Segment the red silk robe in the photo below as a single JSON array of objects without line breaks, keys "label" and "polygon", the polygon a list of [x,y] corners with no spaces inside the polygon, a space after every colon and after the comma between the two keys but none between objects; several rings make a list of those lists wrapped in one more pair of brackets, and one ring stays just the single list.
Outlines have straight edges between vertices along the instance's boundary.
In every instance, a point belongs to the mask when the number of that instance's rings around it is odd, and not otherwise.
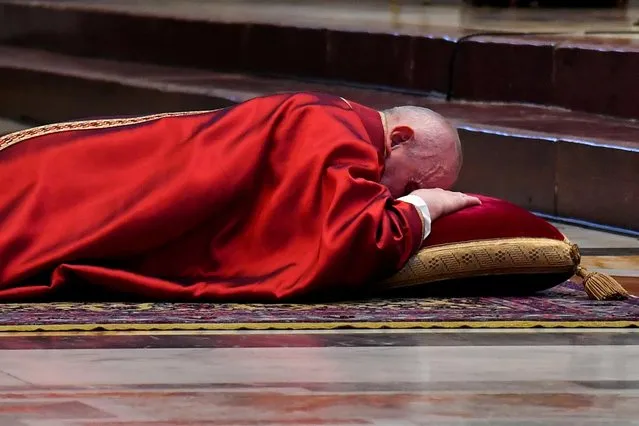
[{"label": "red silk robe", "polygon": [[69,123],[33,129],[0,138],[0,223],[0,301],[102,294],[107,293],[153,300],[275,301],[311,294],[315,291],[353,291],[399,270],[421,244],[422,222],[414,206],[395,200],[380,183],[385,155],[383,126],[378,112],[333,96],[298,93],[263,97],[217,111]]}]

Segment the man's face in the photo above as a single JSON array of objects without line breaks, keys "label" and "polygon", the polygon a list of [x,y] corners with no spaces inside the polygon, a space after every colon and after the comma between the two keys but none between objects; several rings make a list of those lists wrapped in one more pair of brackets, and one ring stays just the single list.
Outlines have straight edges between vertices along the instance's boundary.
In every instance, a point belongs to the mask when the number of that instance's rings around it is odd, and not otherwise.
[{"label": "man's face", "polygon": [[455,183],[457,176],[456,169],[457,155],[450,152],[438,155],[430,155],[426,153],[419,155],[409,150],[406,145],[395,146],[385,163],[385,168],[381,183],[389,189],[393,198],[398,198],[418,189],[435,188],[450,189]]},{"label": "man's face", "polygon": [[380,182],[387,187],[394,199],[405,195],[416,189],[419,189],[419,185],[412,178],[414,175],[414,165],[410,158],[406,156],[405,150],[400,147],[392,152],[386,160],[384,173]]}]

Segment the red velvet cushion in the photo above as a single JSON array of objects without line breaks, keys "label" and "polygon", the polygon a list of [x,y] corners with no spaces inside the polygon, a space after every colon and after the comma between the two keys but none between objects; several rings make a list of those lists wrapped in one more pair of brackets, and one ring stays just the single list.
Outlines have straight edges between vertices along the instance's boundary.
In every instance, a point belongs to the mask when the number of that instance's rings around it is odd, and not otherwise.
[{"label": "red velvet cushion", "polygon": [[557,285],[572,277],[579,262],[576,247],[565,241],[563,234],[547,221],[511,203],[490,197],[476,195],[482,200],[482,205],[462,210],[434,221],[430,235],[425,241],[421,249],[400,272],[385,281],[386,288],[398,293],[407,293],[412,296],[451,296],[528,295]]},{"label": "red velvet cushion", "polygon": [[472,194],[482,200],[482,205],[477,206],[462,210],[441,218],[433,223],[431,234],[424,243],[423,247],[461,242],[502,238],[526,237],[537,238],[548,238],[558,240],[564,240],[563,234],[552,225],[543,219],[538,217],[526,210],[508,202],[490,197]]}]

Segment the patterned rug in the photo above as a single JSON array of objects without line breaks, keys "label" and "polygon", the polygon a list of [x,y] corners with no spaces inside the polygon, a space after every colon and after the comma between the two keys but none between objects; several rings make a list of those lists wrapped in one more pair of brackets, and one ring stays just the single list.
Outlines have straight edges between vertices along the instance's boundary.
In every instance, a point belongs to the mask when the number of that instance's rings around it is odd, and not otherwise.
[{"label": "patterned rug", "polygon": [[60,331],[205,330],[263,330],[270,329],[293,330],[324,330],[341,328],[359,329],[462,328],[639,327],[639,298],[623,301],[603,302],[589,300],[577,284],[568,283],[533,297],[519,298],[444,298],[373,300],[358,302],[327,304],[288,304],[266,305],[259,304],[119,303],[84,304],[78,303],[0,304],[0,332]]}]

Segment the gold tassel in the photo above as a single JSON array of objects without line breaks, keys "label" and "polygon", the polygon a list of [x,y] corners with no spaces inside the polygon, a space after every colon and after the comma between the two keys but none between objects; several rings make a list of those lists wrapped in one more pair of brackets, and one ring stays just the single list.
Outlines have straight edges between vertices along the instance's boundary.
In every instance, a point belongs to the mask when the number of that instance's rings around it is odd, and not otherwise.
[{"label": "gold tassel", "polygon": [[606,274],[595,272],[590,272],[582,267],[578,267],[577,270],[576,275],[582,278],[582,281],[586,292],[590,299],[599,300],[624,300],[630,297],[629,293],[612,277]]}]

